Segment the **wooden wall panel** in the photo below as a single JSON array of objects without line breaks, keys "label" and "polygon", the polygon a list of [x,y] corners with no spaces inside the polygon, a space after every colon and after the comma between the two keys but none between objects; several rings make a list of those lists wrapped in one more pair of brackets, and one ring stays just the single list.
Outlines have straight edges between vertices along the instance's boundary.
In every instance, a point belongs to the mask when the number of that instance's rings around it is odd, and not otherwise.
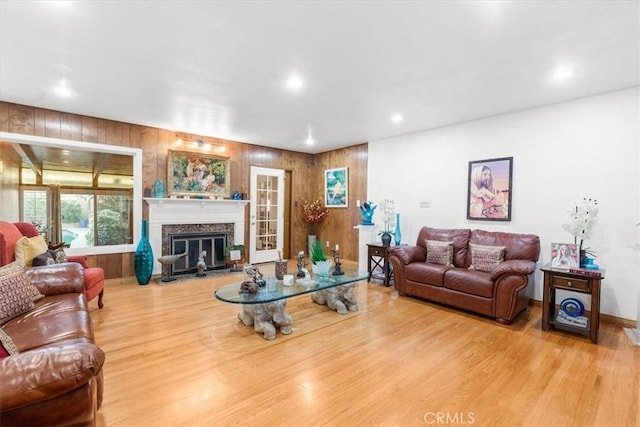
[{"label": "wooden wall panel", "polygon": [[[221,155],[230,157],[231,175],[231,191],[250,194],[250,166],[257,166],[281,169],[291,172],[291,236],[289,244],[293,252],[307,248],[307,226],[301,221],[299,200],[323,199],[324,169],[347,166],[349,170],[349,209],[331,209],[331,214],[320,230],[321,238],[341,245],[343,257],[347,260],[358,261],[357,235],[353,227],[360,222],[359,212],[355,206],[355,200],[366,200],[367,143],[343,149],[315,155],[196,135],[91,117],[52,111],[0,101],[0,130],[29,135],[52,135],[80,141],[140,148],[143,153],[143,186],[150,189],[156,179],[167,180],[167,150],[199,151],[185,146],[175,146],[178,135],[186,139],[199,139],[224,146],[225,150]],[[91,264],[103,267],[109,278],[132,276],[133,272],[133,254],[120,254],[116,256],[104,255],[91,257]],[[144,203],[143,216],[147,217],[148,209]],[[247,226],[249,210],[247,206],[245,213]],[[245,242],[249,237],[248,225],[245,234]]]}]

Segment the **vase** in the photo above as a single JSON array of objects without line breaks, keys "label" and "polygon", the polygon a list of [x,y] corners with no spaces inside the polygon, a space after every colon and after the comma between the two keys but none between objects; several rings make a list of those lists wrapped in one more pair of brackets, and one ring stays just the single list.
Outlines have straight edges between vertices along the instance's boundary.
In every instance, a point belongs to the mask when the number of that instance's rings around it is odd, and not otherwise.
[{"label": "vase", "polygon": [[312,251],[312,247],[315,242],[317,238],[317,236],[315,235],[308,235],[308,257],[311,257]]},{"label": "vase", "polygon": [[317,277],[321,279],[328,278],[330,270],[334,262],[330,260],[326,260],[324,261],[316,261],[312,266],[312,270],[315,276],[319,276]]},{"label": "vase", "polygon": [[156,198],[164,198],[165,196],[165,185],[163,180],[159,179],[154,182],[153,189],[153,197]]},{"label": "vase", "polygon": [[139,285],[145,285],[149,283],[152,273],[154,260],[151,246],[148,237],[147,224],[147,220],[142,220],[142,234],[134,256],[134,266],[137,282],[138,280]]},{"label": "vase", "polygon": [[401,243],[401,239],[400,220],[400,214],[396,212],[396,225],[394,233],[394,241],[396,246],[399,246]]},{"label": "vase", "polygon": [[391,234],[387,233],[383,233],[381,237],[382,242],[383,246],[390,246],[391,240]]}]

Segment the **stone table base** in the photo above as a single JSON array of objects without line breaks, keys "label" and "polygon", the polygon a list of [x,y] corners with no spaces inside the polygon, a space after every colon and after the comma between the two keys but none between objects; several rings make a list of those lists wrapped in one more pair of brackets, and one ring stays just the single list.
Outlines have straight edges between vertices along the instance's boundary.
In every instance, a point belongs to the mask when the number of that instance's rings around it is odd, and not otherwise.
[{"label": "stone table base", "polygon": [[276,328],[280,327],[280,332],[285,335],[292,333],[292,318],[285,310],[286,304],[286,300],[280,300],[262,304],[242,304],[242,310],[238,315],[238,319],[242,321],[246,326],[254,326],[255,331],[264,334],[264,338],[268,340],[274,339],[276,335]]},{"label": "stone table base", "polygon": [[357,300],[355,296],[353,284],[349,284],[345,285],[341,285],[331,288],[325,289],[312,293],[311,297],[313,301],[319,304],[327,306],[339,314],[346,314],[350,311],[358,311]]}]

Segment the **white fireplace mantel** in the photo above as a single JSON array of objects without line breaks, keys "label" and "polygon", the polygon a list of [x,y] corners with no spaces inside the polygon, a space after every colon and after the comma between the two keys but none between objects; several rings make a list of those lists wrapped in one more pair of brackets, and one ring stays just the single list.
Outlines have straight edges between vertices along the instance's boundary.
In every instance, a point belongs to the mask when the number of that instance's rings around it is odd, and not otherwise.
[{"label": "white fireplace mantel", "polygon": [[[234,245],[244,245],[245,223],[245,206],[251,201],[247,200],[226,200],[171,198],[143,198],[149,207],[148,235],[155,259],[162,255],[162,226],[180,224],[211,224],[234,223]],[[160,262],[154,262],[153,274],[160,274],[162,269]]]}]

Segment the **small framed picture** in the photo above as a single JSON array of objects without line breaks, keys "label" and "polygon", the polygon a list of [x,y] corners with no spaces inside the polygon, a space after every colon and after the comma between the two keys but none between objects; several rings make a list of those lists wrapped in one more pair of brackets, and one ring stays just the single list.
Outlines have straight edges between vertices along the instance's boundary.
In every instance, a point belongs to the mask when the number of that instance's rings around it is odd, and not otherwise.
[{"label": "small framed picture", "polygon": [[551,243],[551,268],[560,268],[564,269],[577,268],[579,267],[579,250],[577,244],[569,243]]}]

